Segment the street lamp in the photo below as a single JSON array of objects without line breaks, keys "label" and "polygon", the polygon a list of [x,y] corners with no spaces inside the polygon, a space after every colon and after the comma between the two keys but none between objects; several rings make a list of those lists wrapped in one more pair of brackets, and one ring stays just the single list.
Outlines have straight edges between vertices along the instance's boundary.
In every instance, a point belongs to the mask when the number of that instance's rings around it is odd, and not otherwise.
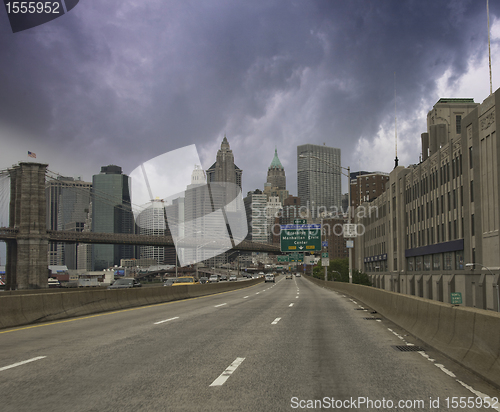
[{"label": "street lamp", "polygon": [[[347,174],[343,173],[342,170],[338,170],[339,173],[343,175],[348,177],[348,220],[349,226],[351,223],[351,202],[350,179],[351,181],[350,172],[350,167],[343,167],[339,165],[332,163],[313,155],[299,155],[298,158],[313,158],[317,160],[321,161],[333,167],[338,167],[336,168],[347,170]],[[352,268],[351,264],[352,252],[352,248],[348,248],[349,250],[349,283],[352,283]]]},{"label": "street lamp", "polygon": [[[478,265],[488,270],[489,272],[493,277],[493,282],[495,278],[495,276],[490,269],[486,266],[482,264],[478,263],[468,263],[464,265],[466,266],[464,267],[470,267],[471,269],[476,265]],[[497,279],[497,284],[495,285],[497,292],[497,311],[500,312],[500,297],[498,280]]]}]

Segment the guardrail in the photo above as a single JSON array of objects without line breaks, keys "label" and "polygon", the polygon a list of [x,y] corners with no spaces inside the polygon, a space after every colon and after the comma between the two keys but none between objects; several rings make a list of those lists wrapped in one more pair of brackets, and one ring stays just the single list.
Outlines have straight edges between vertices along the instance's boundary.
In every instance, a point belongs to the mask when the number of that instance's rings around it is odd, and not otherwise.
[{"label": "guardrail", "polygon": [[0,296],[0,328],[7,328],[97,313],[160,303],[203,296],[245,288],[262,282],[263,278],[237,282],[222,282],[210,284],[183,285],[168,287],[154,287],[108,290],[94,288],[90,289],[55,293],[20,294],[5,296]]},{"label": "guardrail", "polygon": [[304,277],[317,285],[349,295],[359,300],[430,346],[474,372],[495,386],[500,388],[500,313],[473,308],[453,305],[413,296],[396,293],[366,286],[337,282],[327,282],[308,276]]}]

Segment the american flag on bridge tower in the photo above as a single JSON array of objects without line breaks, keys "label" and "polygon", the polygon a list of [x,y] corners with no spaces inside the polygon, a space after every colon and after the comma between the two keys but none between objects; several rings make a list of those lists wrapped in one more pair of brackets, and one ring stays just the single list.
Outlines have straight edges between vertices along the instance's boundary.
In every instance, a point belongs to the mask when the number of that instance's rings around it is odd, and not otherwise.
[{"label": "american flag on bridge tower", "polygon": [[34,158],[36,158],[36,154],[32,152],[28,151],[28,156]]}]

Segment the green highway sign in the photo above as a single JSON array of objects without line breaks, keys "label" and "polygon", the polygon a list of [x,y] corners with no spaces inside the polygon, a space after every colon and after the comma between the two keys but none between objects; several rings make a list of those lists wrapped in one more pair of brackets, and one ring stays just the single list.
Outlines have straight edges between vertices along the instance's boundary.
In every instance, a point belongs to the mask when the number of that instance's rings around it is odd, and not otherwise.
[{"label": "green highway sign", "polygon": [[303,253],[299,253],[295,252],[289,255],[290,262],[303,262],[304,258],[304,254]]},{"label": "green highway sign", "polygon": [[322,258],[328,258],[329,256],[328,252],[323,252],[321,255]]},{"label": "green highway sign", "polygon": [[289,262],[290,260],[289,261],[289,256],[287,255],[283,255],[285,256],[277,256],[277,262]]},{"label": "green highway sign", "polygon": [[305,219],[294,219],[294,224],[307,224],[307,220]]},{"label": "green highway sign", "polygon": [[305,252],[303,251],[313,252],[321,250],[321,224],[289,224],[287,225],[281,225],[280,238],[281,251],[284,252]]},{"label": "green highway sign", "polygon": [[459,292],[454,292],[450,294],[451,296],[450,295],[451,304],[457,304],[455,305],[462,304],[462,294]]}]

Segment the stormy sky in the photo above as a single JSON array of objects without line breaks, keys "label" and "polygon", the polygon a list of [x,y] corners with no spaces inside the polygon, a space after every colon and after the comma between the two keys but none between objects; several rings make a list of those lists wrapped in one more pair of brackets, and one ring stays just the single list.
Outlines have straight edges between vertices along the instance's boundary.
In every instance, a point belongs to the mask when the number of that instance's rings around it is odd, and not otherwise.
[{"label": "stormy sky", "polygon": [[[394,164],[394,85],[397,90],[398,156],[402,165],[419,162],[420,134],[426,130],[425,115],[440,97],[472,97],[480,103],[489,95],[486,0],[438,0],[430,2],[411,0],[105,0],[83,0],[68,14],[43,25],[13,34],[4,8],[0,6],[0,170],[27,159],[27,150],[37,153],[37,161],[49,163],[49,170],[90,181],[103,165],[117,164],[128,174],[147,159],[196,143],[203,167],[210,167],[225,133],[239,167],[243,169],[243,193],[263,186],[276,146],[287,176],[287,187],[296,196],[296,146],[311,143],[342,148],[342,164],[354,170],[390,171]],[[496,60],[500,37],[500,0],[490,0],[490,18],[492,27],[493,89],[497,87],[500,74]]]}]

